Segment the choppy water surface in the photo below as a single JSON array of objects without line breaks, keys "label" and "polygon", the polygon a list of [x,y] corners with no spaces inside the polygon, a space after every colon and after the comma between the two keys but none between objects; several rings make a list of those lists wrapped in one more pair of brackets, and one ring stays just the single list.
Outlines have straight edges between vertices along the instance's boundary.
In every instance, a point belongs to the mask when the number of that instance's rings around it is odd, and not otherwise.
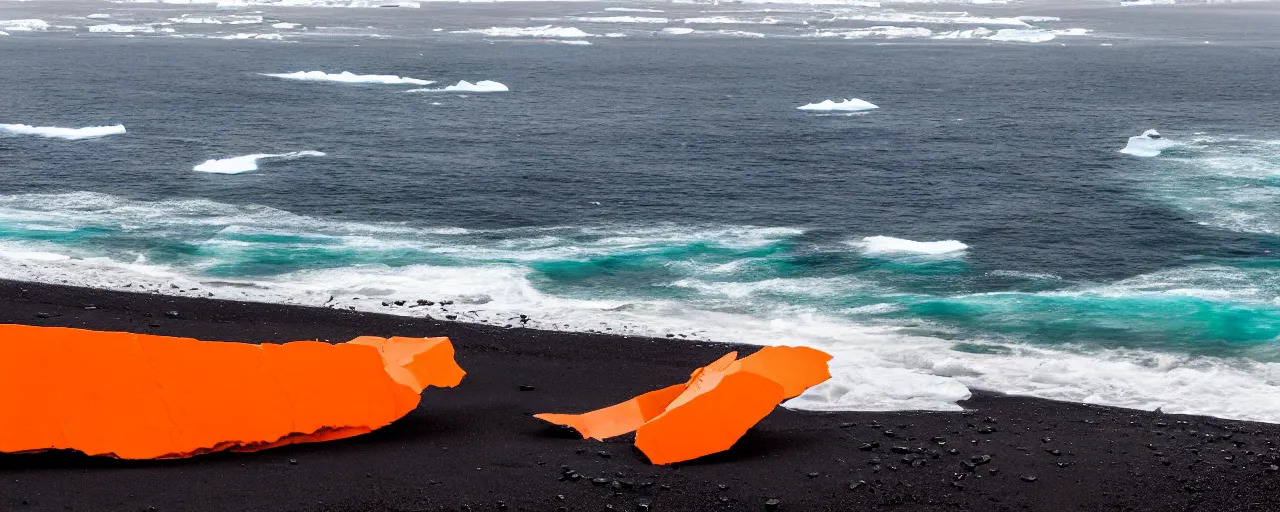
[{"label": "choppy water surface", "polygon": [[[834,380],[790,403],[800,408],[953,409],[970,387],[1131,407],[1280,422],[1280,162],[1280,65],[1273,3],[1124,7],[1108,2],[805,4],[530,3],[471,6],[430,2],[393,8],[113,2],[0,2],[0,118],[0,277],[165,293],[329,306],[519,326],[522,313],[531,327],[821,347],[835,354]],[[862,112],[800,111],[801,104],[858,97],[880,107]],[[1150,127],[1163,134],[1157,155],[1139,158],[1119,151]]]}]

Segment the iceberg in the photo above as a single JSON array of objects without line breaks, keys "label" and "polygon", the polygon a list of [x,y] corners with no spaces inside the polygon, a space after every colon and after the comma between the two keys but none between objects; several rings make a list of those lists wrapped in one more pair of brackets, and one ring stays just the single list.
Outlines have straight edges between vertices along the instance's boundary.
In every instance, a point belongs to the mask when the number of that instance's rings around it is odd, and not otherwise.
[{"label": "iceberg", "polygon": [[335,74],[328,73],[321,71],[300,71],[289,73],[264,73],[260,75],[286,79],[308,81],[322,81],[346,83],[385,84],[399,84],[428,85],[436,82],[432,81],[393,75],[360,75],[345,71]]},{"label": "iceberg", "polygon": [[857,98],[845,99],[839,102],[835,102],[829,99],[823,101],[819,103],[812,103],[797,107],[798,110],[813,111],[840,111],[849,112],[870,110],[880,108],[876,105],[871,103]]},{"label": "iceberg", "polygon": [[270,159],[291,160],[304,157],[316,157],[325,156],[325,153],[317,151],[299,151],[280,154],[255,154],[219,159],[211,159],[194,167],[193,171],[221,174],[237,174],[257,170],[259,160]]},{"label": "iceberg", "polygon": [[17,135],[33,135],[51,138],[58,138],[70,140],[76,140],[101,137],[126,133],[125,127],[121,125],[78,128],[44,127],[39,127],[21,124],[0,124],[0,134]]},{"label": "iceberg", "polygon": [[1129,155],[1146,158],[1159,156],[1163,150],[1179,145],[1179,143],[1165,139],[1155,129],[1151,129],[1138,136],[1130,137],[1125,148],[1121,149],[1120,152]]}]

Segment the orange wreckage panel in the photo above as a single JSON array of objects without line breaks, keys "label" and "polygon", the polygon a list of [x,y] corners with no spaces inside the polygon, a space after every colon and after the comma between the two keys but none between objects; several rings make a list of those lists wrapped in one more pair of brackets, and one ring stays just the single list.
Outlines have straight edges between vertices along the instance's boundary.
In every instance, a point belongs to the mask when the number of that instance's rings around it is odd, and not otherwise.
[{"label": "orange wreckage panel", "polygon": [[14,453],[61,449],[126,459],[182,458],[221,450],[254,451],[290,444],[334,440],[369,433],[400,418],[417,407],[423,387],[454,387],[466,373],[455,363],[453,348],[448,338],[391,338],[361,337],[341,345],[307,341],[258,345],[128,333],[0,324],[0,428],[0,452]]},{"label": "orange wreckage panel", "polygon": [[688,382],[650,392],[620,404],[583,414],[539,414],[534,416],[549,422],[573,427],[586,438],[603,439],[636,431],[636,445],[656,465],[688,460],[726,450],[784,400],[797,396],[809,388],[830,378],[828,367],[829,354],[815,349],[800,347],[766,347],[750,356],[737,360],[737,352],[731,352],[708,366],[695,370]]}]

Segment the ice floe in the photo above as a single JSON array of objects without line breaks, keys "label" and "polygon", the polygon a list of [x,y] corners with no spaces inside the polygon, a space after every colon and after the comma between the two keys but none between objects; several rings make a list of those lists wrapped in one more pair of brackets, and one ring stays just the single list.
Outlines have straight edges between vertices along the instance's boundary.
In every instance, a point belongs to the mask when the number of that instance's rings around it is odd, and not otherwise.
[{"label": "ice floe", "polygon": [[686,24],[758,24],[771,25],[779,23],[779,20],[767,17],[760,20],[750,20],[721,16],[714,16],[712,17],[699,17],[682,19],[682,22]]},{"label": "ice floe", "polygon": [[302,26],[301,24],[297,23],[283,22],[275,23],[271,25],[273,28],[280,29],[292,29],[297,28]]},{"label": "ice floe", "polygon": [[[158,31],[153,25],[131,25],[109,24],[94,25],[86,27],[90,33],[154,33]],[[174,29],[166,27],[158,30],[162,32],[174,32]]]},{"label": "ice floe", "polygon": [[855,98],[851,98],[836,102],[828,99],[818,103],[811,103],[798,107],[797,110],[814,111],[865,111],[879,108],[878,106],[869,102]]},{"label": "ice floe", "polygon": [[48,22],[43,19],[0,19],[0,29],[4,29],[4,31],[21,32],[46,31],[50,27]]},{"label": "ice floe", "polygon": [[488,80],[482,80],[474,83],[464,80],[460,80],[457,84],[435,89],[424,88],[408,90],[404,92],[467,92],[476,93],[499,92],[508,92],[509,88],[505,85],[499,82]]},{"label": "ice floe", "polygon": [[103,13],[96,13],[94,14],[90,14],[85,17],[88,19],[110,19],[112,15]]},{"label": "ice floe", "polygon": [[640,8],[612,7],[609,7],[604,9],[604,11],[613,12],[629,12],[652,13],[662,13],[666,11],[658,9]]},{"label": "ice floe", "polygon": [[692,34],[694,31],[694,29],[685,27],[667,27],[662,30],[663,33],[674,35],[683,35]]},{"label": "ice floe", "polygon": [[949,240],[926,242],[922,242],[886,236],[870,236],[852,244],[861,248],[864,254],[877,256],[899,254],[936,255],[944,255],[962,252],[968,249],[967,245],[957,240]]},{"label": "ice floe", "polygon": [[531,27],[493,27],[485,29],[471,29],[455,31],[451,33],[468,34],[478,34],[493,37],[531,37],[554,38],[574,38],[593,37],[594,35],[573,27],[563,27],[547,25]]},{"label": "ice floe", "polygon": [[336,74],[319,71],[300,71],[289,73],[261,73],[261,75],[285,79],[305,81],[318,81],[369,84],[399,84],[428,85],[436,82],[422,79],[392,75],[360,75],[345,71]]},{"label": "ice floe", "polygon": [[259,160],[269,159],[280,160],[291,160],[306,157],[321,157],[327,154],[317,151],[300,151],[280,154],[255,154],[219,159],[211,159],[194,167],[193,171],[221,174],[237,174],[257,170]]},{"label": "ice floe", "polygon": [[655,17],[621,16],[609,16],[605,17],[579,17],[573,18],[574,21],[590,23],[621,23],[644,24],[664,24],[670,22],[669,18]]},{"label": "ice floe", "polygon": [[1140,157],[1152,157],[1159,156],[1163,150],[1179,145],[1179,143],[1164,138],[1154,129],[1149,129],[1139,136],[1129,137],[1127,145],[1119,151],[1122,153]]},{"label": "ice floe", "polygon": [[28,135],[75,140],[94,138],[126,133],[125,127],[121,125],[75,128],[51,127],[40,127],[21,124],[0,124],[0,135]]}]

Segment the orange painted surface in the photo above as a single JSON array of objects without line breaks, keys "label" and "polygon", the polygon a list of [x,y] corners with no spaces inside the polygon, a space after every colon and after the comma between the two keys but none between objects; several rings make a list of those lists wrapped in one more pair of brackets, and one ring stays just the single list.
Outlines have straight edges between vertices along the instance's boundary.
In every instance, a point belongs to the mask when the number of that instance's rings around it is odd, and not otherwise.
[{"label": "orange painted surface", "polygon": [[454,362],[452,345],[447,338],[360,338],[340,345],[308,341],[258,345],[128,333],[0,324],[0,419],[0,452],[14,453],[61,449],[126,459],[182,458],[221,450],[254,451],[289,444],[333,440],[368,433],[399,419],[416,407],[425,386],[455,387],[465,373]]},{"label": "orange painted surface", "polygon": [[539,414],[534,416],[549,422],[573,427],[586,438],[603,439],[636,431],[636,445],[654,464],[666,464],[688,460],[726,450],[784,400],[797,396],[805,390],[830,378],[828,363],[832,356],[819,350],[802,347],[766,347],[750,356],[739,360],[733,351],[705,367],[694,370],[688,382],[650,392],[623,403],[583,414]]}]

